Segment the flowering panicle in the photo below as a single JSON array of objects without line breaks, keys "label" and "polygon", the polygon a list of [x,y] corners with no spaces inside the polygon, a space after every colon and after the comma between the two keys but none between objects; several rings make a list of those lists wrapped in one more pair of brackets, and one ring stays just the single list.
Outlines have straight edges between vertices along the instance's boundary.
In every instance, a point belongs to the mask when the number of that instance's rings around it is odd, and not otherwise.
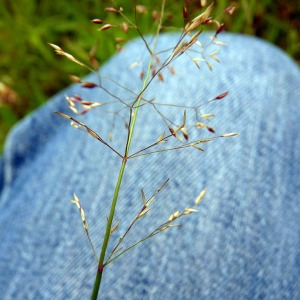
[{"label": "flowering panicle", "polygon": [[[210,120],[216,116],[214,113],[204,113],[200,111],[206,104],[224,99],[229,93],[223,91],[218,95],[204,103],[188,106],[180,100],[167,104],[156,99],[147,99],[145,92],[155,79],[162,85],[166,83],[167,76],[175,76],[177,72],[171,64],[182,55],[187,55],[198,69],[204,62],[211,71],[215,62],[221,62],[217,56],[220,50],[215,50],[209,53],[208,49],[212,45],[224,46],[225,44],[216,40],[219,34],[224,28],[223,23],[219,23],[212,15],[214,3],[207,5],[205,0],[200,1],[201,8],[206,8],[194,18],[190,18],[188,8],[184,5],[182,13],[184,26],[175,47],[159,52],[155,49],[162,29],[167,30],[164,26],[164,21],[172,16],[166,12],[165,6],[166,0],[161,0],[161,11],[152,10],[152,18],[157,27],[154,37],[154,42],[150,44],[143,35],[137,21],[137,13],[144,17],[149,13],[148,8],[142,5],[135,5],[135,21],[127,18],[122,7],[118,7],[112,0],[113,5],[104,9],[107,14],[116,14],[122,18],[120,24],[113,24],[97,18],[90,21],[97,26],[99,32],[120,28],[126,36],[130,29],[136,31],[144,43],[146,54],[150,54],[147,66],[141,66],[138,60],[128,65],[130,69],[141,67],[138,77],[142,82],[142,89],[137,93],[132,91],[111,79],[107,78],[98,72],[99,63],[96,57],[98,42],[91,50],[88,55],[90,66],[82,62],[55,44],[50,44],[57,54],[97,74],[98,83],[84,81],[75,75],[69,75],[72,82],[92,91],[96,89],[100,89],[114,100],[103,102],[95,102],[88,99],[83,99],[78,95],[66,96],[67,105],[76,118],[60,112],[55,112],[58,116],[68,119],[73,127],[84,131],[110,150],[120,158],[121,166],[111,205],[100,255],[97,256],[90,238],[84,211],[75,193],[72,201],[79,209],[83,226],[97,260],[98,265],[92,299],[97,299],[103,271],[106,266],[144,241],[170,228],[182,226],[176,222],[183,217],[199,211],[195,207],[202,201],[206,193],[206,189],[202,190],[191,206],[174,212],[160,225],[151,232],[130,246],[124,249],[120,247],[127,235],[140,220],[151,215],[151,206],[158,195],[169,181],[169,178],[159,187],[153,195],[147,198],[143,189],[141,191],[142,207],[108,256],[106,252],[110,237],[118,230],[121,220],[113,224],[115,210],[126,164],[128,160],[143,156],[170,151],[178,151],[189,148],[204,151],[202,145],[220,138],[226,138],[236,136],[236,132],[217,135],[215,129],[209,125]],[[127,137],[123,153],[111,146],[112,132],[108,132],[109,142],[104,138],[106,133],[98,133],[82,122],[77,119],[95,109],[102,111],[104,105],[109,105],[117,102],[121,107],[114,115],[121,118],[125,123]],[[135,152],[131,152],[131,143],[139,110],[146,106],[151,107],[163,122],[167,133],[163,132],[154,140]],[[106,88],[102,81],[109,80],[126,92],[130,91],[132,99],[123,100],[122,92],[119,96]],[[203,45],[199,40],[203,31],[206,26],[214,26],[215,32],[207,45]],[[179,110],[180,121],[175,121],[162,110],[165,105]],[[127,40],[121,36],[115,38],[117,52],[125,49],[121,44]],[[206,130],[207,137],[199,137],[198,131]],[[225,10],[224,14],[232,14],[234,10],[232,6]],[[168,52],[163,60],[161,54]],[[191,113],[195,119],[191,120]]]}]

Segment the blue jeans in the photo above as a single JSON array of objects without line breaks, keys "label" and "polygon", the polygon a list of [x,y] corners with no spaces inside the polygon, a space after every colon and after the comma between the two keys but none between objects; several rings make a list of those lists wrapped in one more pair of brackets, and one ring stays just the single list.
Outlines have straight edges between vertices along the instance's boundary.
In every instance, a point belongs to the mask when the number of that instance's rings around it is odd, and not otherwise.
[{"label": "blue jeans", "polygon": [[[279,49],[253,37],[227,34],[221,34],[218,39],[227,43],[218,56],[222,64],[214,63],[212,73],[204,63],[199,71],[185,54],[173,64],[176,75],[164,71],[164,81],[154,80],[144,97],[148,100],[196,106],[229,90],[229,96],[219,101],[213,101],[200,108],[201,114],[216,113],[208,124],[216,130],[215,135],[204,129],[191,130],[191,138],[210,137],[236,131],[239,136],[200,145],[205,153],[193,148],[160,153],[129,160],[121,188],[115,221],[121,221],[119,228],[111,237],[110,250],[142,207],[141,187],[148,199],[166,179],[170,178],[169,182],[156,198],[149,213],[135,224],[129,235],[124,247],[142,238],[164,222],[174,212],[191,206],[201,190],[207,186],[207,194],[198,207],[199,212],[180,219],[181,227],[170,229],[145,242],[105,268],[100,293],[102,299],[300,299],[300,136],[299,131],[300,109],[300,68]],[[3,299],[86,299],[90,297],[97,268],[97,263],[86,237],[77,207],[67,201],[76,193],[85,211],[91,238],[98,254],[100,249],[114,187],[121,162],[120,158],[91,136],[70,126],[68,121],[52,113],[58,111],[70,114],[64,96],[76,94],[87,100],[102,102],[116,100],[100,89],[84,89],[75,84],[59,94],[45,105],[20,122],[12,131],[7,141],[0,165],[0,293]],[[110,131],[112,135],[111,145],[122,154],[127,130],[122,117],[126,112],[120,109],[120,101],[114,104],[104,105],[80,119],[107,141]],[[134,40],[99,71],[137,93],[142,85],[139,76],[142,64],[130,69],[129,65],[145,57],[141,40]],[[132,145],[132,153],[156,141],[163,131],[168,132],[168,128],[150,104],[141,108]],[[109,80],[102,79],[103,85],[123,101],[134,99],[134,95]],[[180,123],[183,117],[183,110],[173,106],[159,106],[160,110],[170,119]],[[159,45],[160,49],[171,47],[178,39],[177,34],[162,36]],[[187,122],[195,122],[195,112],[187,109]],[[97,82],[96,75],[90,75],[87,80]],[[208,35],[204,34],[199,39],[206,40]],[[160,147],[170,146],[166,143]]]}]

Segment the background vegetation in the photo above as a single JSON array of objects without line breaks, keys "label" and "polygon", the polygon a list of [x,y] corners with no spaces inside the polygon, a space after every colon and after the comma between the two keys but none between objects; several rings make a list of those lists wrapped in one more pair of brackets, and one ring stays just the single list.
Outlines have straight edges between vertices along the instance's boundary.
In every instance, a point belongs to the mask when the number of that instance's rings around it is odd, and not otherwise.
[{"label": "background vegetation", "polygon": [[[113,5],[110,0],[72,0],[68,1],[54,0],[20,0],[16,1],[6,0],[0,0],[0,7],[0,117],[0,154],[6,134],[15,122],[45,102],[50,97],[70,84],[67,73],[83,77],[85,70],[65,59],[61,59],[57,57],[47,43],[49,42],[59,45],[66,51],[87,62],[89,58],[89,51],[99,41],[99,46],[96,56],[101,64],[116,52],[116,45],[111,36],[130,39],[137,35],[133,30],[127,33],[114,31],[97,32],[97,25],[90,23],[90,19],[99,18],[112,23],[119,23],[118,17],[114,14],[105,13],[104,8]],[[226,20],[225,31],[239,32],[258,36],[271,42],[282,48],[300,64],[300,9],[299,0],[286,1],[282,0],[240,0],[236,1],[224,0],[215,0],[216,8],[215,15],[221,14],[227,6],[235,5],[237,9],[233,16]],[[168,18],[168,25],[178,27],[182,26],[182,10],[185,0],[171,0],[167,6]],[[137,3],[148,7],[148,13],[142,17],[144,22],[140,25],[144,33],[151,32],[151,25],[152,11],[156,8],[154,2],[158,3],[161,1],[141,0]],[[129,18],[133,19],[133,12],[134,0],[115,0],[122,7]],[[189,0],[190,9],[199,11],[199,0]],[[109,39],[105,38],[106,34],[110,35]]]}]

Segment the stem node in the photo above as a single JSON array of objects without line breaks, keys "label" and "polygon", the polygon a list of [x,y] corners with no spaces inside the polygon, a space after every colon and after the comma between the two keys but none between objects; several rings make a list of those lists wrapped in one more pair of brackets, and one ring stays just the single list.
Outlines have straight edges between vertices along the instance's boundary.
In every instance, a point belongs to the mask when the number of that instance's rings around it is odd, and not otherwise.
[{"label": "stem node", "polygon": [[103,273],[104,267],[107,265],[104,264],[102,264],[98,266],[98,268],[97,272],[99,273]]}]

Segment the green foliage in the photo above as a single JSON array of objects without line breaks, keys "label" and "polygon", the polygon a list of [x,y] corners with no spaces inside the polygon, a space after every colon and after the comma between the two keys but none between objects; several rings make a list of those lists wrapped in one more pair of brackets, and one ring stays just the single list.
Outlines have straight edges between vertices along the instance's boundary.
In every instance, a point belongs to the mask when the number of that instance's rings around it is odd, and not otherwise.
[{"label": "green foliage", "polygon": [[[6,133],[15,122],[43,103],[50,97],[70,84],[67,74],[85,75],[85,70],[63,58],[57,57],[46,43],[50,42],[58,45],[81,60],[88,63],[89,57],[88,53],[98,40],[99,46],[96,57],[101,64],[116,52],[116,46],[111,38],[105,40],[105,34],[128,39],[135,37],[137,32],[131,31],[127,34],[121,31],[115,31],[101,32],[102,40],[96,26],[88,21],[95,18],[103,19],[107,22],[119,23],[118,16],[104,12],[105,7],[114,5],[110,0],[60,1],[56,0],[46,1],[18,0],[19,1],[3,0],[0,3],[0,43],[1,55],[0,66],[1,70],[0,81],[16,93],[19,97],[13,103],[4,101],[0,90],[0,154]],[[259,1],[251,0],[230,1],[222,0],[216,0],[217,12],[220,16],[226,7],[233,5],[238,6],[234,16],[225,21],[227,31],[240,32],[256,35],[280,46],[296,60],[300,62],[300,8],[297,0],[290,1],[276,0],[278,1],[266,0]],[[182,8],[184,0],[174,0],[167,3],[168,25],[178,27],[182,26]],[[148,11],[139,25],[143,33],[151,32],[152,18],[152,11],[156,9],[154,1],[148,0],[138,2],[147,7]],[[118,0],[117,2],[131,19],[135,19],[133,9],[135,1],[131,0]],[[199,1],[189,0],[191,6],[199,12]]]}]

